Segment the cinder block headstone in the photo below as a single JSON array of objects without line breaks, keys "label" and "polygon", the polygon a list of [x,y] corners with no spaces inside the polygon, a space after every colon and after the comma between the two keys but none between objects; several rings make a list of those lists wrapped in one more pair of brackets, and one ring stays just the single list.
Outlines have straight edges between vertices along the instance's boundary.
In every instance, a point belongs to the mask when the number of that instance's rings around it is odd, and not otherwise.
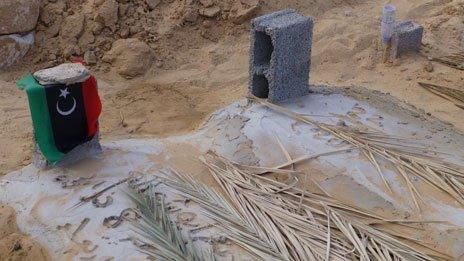
[{"label": "cinder block headstone", "polygon": [[262,16],[252,20],[250,58],[250,92],[254,95],[261,98],[266,98],[272,102],[276,102],[305,95],[309,93],[309,73],[311,61],[311,48],[312,42],[313,22],[312,18],[303,16],[297,13],[293,10],[285,10]]},{"label": "cinder block headstone", "polygon": [[392,57],[397,58],[403,54],[410,52],[418,52],[421,48],[423,33],[423,27],[411,21],[405,21],[397,24],[395,28],[394,32],[392,36]]}]

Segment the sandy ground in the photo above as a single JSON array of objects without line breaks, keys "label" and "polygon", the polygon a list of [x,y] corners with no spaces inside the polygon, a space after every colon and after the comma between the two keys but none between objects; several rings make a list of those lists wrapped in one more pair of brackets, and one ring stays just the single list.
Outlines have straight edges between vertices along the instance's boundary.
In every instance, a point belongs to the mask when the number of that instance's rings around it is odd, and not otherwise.
[{"label": "sandy ground", "polygon": [[46,250],[40,246],[37,242],[26,236],[21,234],[16,223],[16,216],[14,210],[10,207],[4,205],[0,205],[0,260],[26,260],[30,261],[34,260],[41,261],[49,260],[49,256]]},{"label": "sandy ground", "polygon": [[[323,4],[307,3],[303,1],[290,1],[285,5],[271,1],[264,4],[262,13],[286,7],[292,7],[308,15],[316,16],[310,81],[314,84],[322,83],[337,86],[362,86],[388,93],[455,125],[459,129],[464,130],[464,124],[461,120],[462,110],[450,103],[422,89],[416,84],[419,80],[461,89],[464,72],[433,62],[434,72],[426,72],[423,67],[429,62],[425,56],[449,52],[463,45],[464,26],[462,20],[464,1],[392,1],[398,7],[400,19],[410,18],[425,26],[424,49],[429,54],[414,54],[403,57],[394,64],[381,64],[377,41],[379,12],[383,3],[370,1],[360,4]],[[248,78],[248,59],[249,37],[245,26],[239,26],[231,37],[224,33],[218,42],[203,43],[194,50],[185,47],[170,60],[165,60],[164,68],[154,68],[143,77],[132,80],[126,80],[111,72],[96,71],[99,80],[104,109],[101,123],[103,140],[117,137],[164,136],[191,131],[214,110],[246,95]],[[29,164],[32,139],[26,96],[15,88],[14,82],[29,69],[16,67],[0,74],[0,106],[1,112],[0,143],[4,149],[0,151],[0,175]],[[184,35],[181,41],[188,42]],[[199,33],[192,29],[194,34]]]},{"label": "sandy ground", "polygon": [[[459,130],[464,131],[462,111],[449,102],[425,91],[417,85],[417,81],[431,82],[463,90],[464,73],[437,63],[433,63],[433,72],[426,72],[423,67],[428,63],[427,57],[447,53],[464,48],[464,0],[401,0],[389,1],[397,6],[399,19],[411,18],[425,26],[423,53],[404,56],[394,64],[380,64],[380,52],[377,38],[380,10],[385,1],[346,1],[342,4],[337,1],[303,1],[299,0],[283,1],[265,1],[260,14],[291,6],[304,14],[315,17],[315,27],[310,81],[314,84],[324,83],[335,86],[362,86],[388,93],[417,107],[436,117],[452,124]],[[123,79],[114,73],[94,68],[98,78],[104,109],[101,120],[102,138],[108,140],[131,137],[163,137],[192,131],[213,111],[246,95],[248,78],[248,57],[249,39],[247,25],[232,27],[214,23],[209,32],[218,36],[214,41],[197,40],[199,32],[196,27],[180,29],[154,54],[163,59],[163,66],[151,69],[145,76],[130,80]],[[15,88],[14,82],[32,68],[22,65],[0,73],[0,176],[30,163],[32,147],[32,132],[26,96]]]}]

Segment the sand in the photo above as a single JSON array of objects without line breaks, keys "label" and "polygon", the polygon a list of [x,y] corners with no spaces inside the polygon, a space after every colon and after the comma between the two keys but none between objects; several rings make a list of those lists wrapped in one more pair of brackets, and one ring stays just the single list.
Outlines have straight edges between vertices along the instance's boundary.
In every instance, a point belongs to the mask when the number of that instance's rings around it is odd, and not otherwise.
[{"label": "sand", "polygon": [[[99,80],[104,109],[101,121],[103,139],[111,139],[115,137],[166,136],[191,131],[214,110],[246,95],[248,80],[248,56],[249,40],[247,25],[231,25],[227,21],[212,22],[211,32],[216,29],[218,38],[215,42],[196,36],[201,33],[202,25],[170,29],[167,39],[163,37],[155,54],[158,60],[162,60],[161,69],[155,66],[143,77],[127,80],[112,72],[106,72],[97,65],[94,71]],[[425,71],[424,67],[428,62],[427,58],[420,54],[407,55],[394,64],[387,65],[380,63],[377,37],[379,16],[382,2],[349,1],[342,5],[333,0],[319,3],[292,0],[285,4],[267,0],[259,12],[263,13],[286,7],[292,7],[307,15],[315,16],[315,40],[313,45],[312,66],[310,81],[314,84],[323,83],[335,86],[361,86],[389,93],[454,125],[464,131],[464,124],[461,120],[462,110],[447,101],[427,92],[417,85],[418,80],[461,89],[460,82],[464,80],[462,72],[434,62],[432,72]],[[14,88],[14,81],[33,67],[22,64],[0,73],[0,105],[1,113],[0,143],[5,150],[0,151],[0,175],[29,163],[32,146],[31,127],[25,94]],[[400,19],[411,18],[425,26],[424,48],[430,56],[454,50],[462,45],[463,24],[456,21],[456,16],[462,15],[463,1],[390,1],[398,7]],[[172,41],[177,41],[179,46],[172,47]],[[191,40],[186,35],[194,36]],[[198,44],[192,49],[192,44]]]},{"label": "sand", "polygon": [[[249,38],[247,25],[237,25],[221,19],[179,27],[174,13],[181,4],[174,1],[171,5],[162,5],[160,11],[171,15],[161,20],[156,25],[159,41],[149,44],[155,51],[156,63],[144,76],[129,80],[122,78],[107,65],[98,64],[90,68],[98,79],[104,108],[101,123],[101,133],[104,140],[138,137],[164,137],[191,132],[214,111],[246,95],[248,79],[248,58]],[[464,72],[433,62],[433,71],[429,72],[424,69],[430,57],[464,48],[464,26],[462,19],[464,12],[464,0],[402,0],[388,1],[396,5],[399,19],[411,18],[425,27],[423,53],[404,56],[393,64],[380,64],[380,51],[378,41],[378,27],[381,8],[387,1],[306,1],[301,0],[279,1],[263,1],[260,14],[291,6],[304,14],[316,17],[310,83],[315,84],[327,84],[340,87],[349,86],[362,86],[387,93],[455,126],[457,130],[464,131],[462,111],[451,103],[424,90],[417,85],[417,81],[429,82],[463,90]],[[16,89],[14,83],[19,77],[46,64],[46,59],[38,64],[29,64],[45,46],[36,46],[24,62],[0,73],[0,176],[29,164],[33,148],[31,122],[25,93]]]},{"label": "sand", "polygon": [[51,259],[46,250],[39,245],[36,241],[31,239],[31,238],[21,234],[16,223],[16,216],[14,210],[10,207],[0,204],[0,260],[4,260],[17,261],[21,260],[28,261],[43,261]]}]

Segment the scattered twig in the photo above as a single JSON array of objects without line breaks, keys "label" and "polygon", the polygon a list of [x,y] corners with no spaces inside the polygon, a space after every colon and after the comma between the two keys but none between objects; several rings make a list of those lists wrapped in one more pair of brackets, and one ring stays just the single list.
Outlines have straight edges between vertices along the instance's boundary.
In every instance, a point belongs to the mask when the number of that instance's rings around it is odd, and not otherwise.
[{"label": "scattered twig", "polygon": [[81,222],[77,229],[72,233],[71,240],[73,240],[78,233],[87,225],[90,220],[89,218],[84,218]]},{"label": "scattered twig", "polygon": [[77,203],[70,208],[73,208],[78,207],[85,203],[92,201],[94,198],[98,198],[99,197],[104,193],[109,190],[124,183],[133,178],[133,177],[131,174],[130,176],[119,181],[97,192],[89,196],[80,198],[80,202]]}]

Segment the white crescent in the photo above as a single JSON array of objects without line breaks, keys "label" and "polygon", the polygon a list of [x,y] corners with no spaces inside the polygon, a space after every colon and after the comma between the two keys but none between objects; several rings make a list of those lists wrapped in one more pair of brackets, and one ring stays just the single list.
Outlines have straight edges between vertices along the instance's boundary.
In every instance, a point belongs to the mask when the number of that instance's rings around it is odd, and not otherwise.
[{"label": "white crescent", "polygon": [[73,105],[71,109],[67,111],[62,111],[59,107],[58,103],[60,102],[58,101],[57,100],[56,107],[56,108],[58,112],[60,115],[65,116],[69,115],[75,110],[76,106],[76,101],[74,97],[73,98]]}]

